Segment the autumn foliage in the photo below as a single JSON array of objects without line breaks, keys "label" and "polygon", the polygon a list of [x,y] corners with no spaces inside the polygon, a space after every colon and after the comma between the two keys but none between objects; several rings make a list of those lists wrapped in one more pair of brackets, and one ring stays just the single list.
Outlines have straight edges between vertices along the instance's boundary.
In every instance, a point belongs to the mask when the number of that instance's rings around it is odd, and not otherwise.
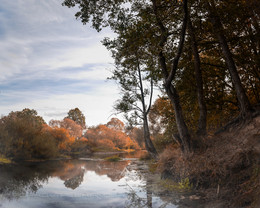
[{"label": "autumn foliage", "polygon": [[[50,126],[45,123],[42,117],[38,116],[35,110],[28,109],[24,109],[23,111],[12,112],[7,116],[0,118],[0,143],[1,141],[0,150],[1,154],[16,160],[20,159],[43,158],[51,158],[59,156],[62,154],[70,154],[74,151],[79,150],[83,150],[83,147],[87,148],[87,139],[82,136],[82,127],[72,120],[67,118],[66,118],[61,121],[51,121]],[[80,144],[81,148],[77,148]]]},{"label": "autumn foliage", "polygon": [[51,120],[47,126],[42,117],[38,116],[36,110],[26,109],[22,111],[12,112],[7,116],[2,117],[0,120],[0,153],[9,158],[13,158],[14,160],[29,159],[41,159],[59,157],[63,155],[77,156],[87,154],[96,149],[105,150],[123,150],[138,149],[139,147],[136,141],[131,139],[124,131],[124,123],[118,119],[114,118],[105,125],[100,125],[88,129],[83,137],[83,127],[67,117],[62,120]]},{"label": "autumn foliage", "polygon": [[118,150],[127,149],[136,149],[140,148],[136,141],[131,139],[127,134],[122,131],[124,129],[124,125],[122,121],[121,121],[117,119],[113,118],[105,125],[99,125],[95,127],[89,128],[87,132],[86,131],[86,136],[93,147],[95,147],[99,149],[114,149]]}]

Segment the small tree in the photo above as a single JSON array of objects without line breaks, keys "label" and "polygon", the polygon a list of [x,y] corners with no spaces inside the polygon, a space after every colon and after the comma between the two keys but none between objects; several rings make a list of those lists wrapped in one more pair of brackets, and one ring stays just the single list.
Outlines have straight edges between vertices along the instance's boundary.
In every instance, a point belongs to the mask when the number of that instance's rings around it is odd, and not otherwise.
[{"label": "small tree", "polygon": [[114,107],[117,111],[125,114],[125,117],[131,125],[143,124],[145,146],[148,152],[155,158],[157,157],[157,152],[151,140],[148,121],[148,113],[149,113],[152,101],[153,89],[153,79],[150,73],[144,70],[147,70],[147,66],[144,62],[143,64],[136,53],[134,56],[124,62],[121,62],[119,57],[116,57],[116,68],[113,72],[112,79],[116,80],[120,84],[122,95],[121,99],[117,101]]}]

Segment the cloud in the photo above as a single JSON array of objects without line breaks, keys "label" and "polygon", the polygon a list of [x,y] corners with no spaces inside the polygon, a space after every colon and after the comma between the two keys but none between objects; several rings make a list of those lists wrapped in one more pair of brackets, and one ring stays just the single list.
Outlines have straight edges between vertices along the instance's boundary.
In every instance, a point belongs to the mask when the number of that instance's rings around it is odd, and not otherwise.
[{"label": "cloud", "polygon": [[24,92],[10,92],[9,99],[5,98],[8,102],[14,99],[22,99],[18,102],[9,103],[9,105],[4,105],[3,101],[0,102],[2,112],[20,111],[25,108],[29,108],[37,110],[38,114],[44,118],[47,123],[52,119],[62,119],[66,116],[68,111],[73,108],[78,107],[83,113],[86,117],[86,121],[87,125],[95,125],[101,123],[105,123],[109,121],[114,112],[112,107],[114,103],[117,98],[118,90],[116,86],[108,82],[97,87],[93,90],[79,93],[65,93],[58,95],[54,93],[45,94],[40,92],[38,96],[36,92],[32,95],[30,91]]},{"label": "cloud", "polygon": [[36,109],[45,120],[56,119],[62,118],[72,108],[79,107],[86,115],[88,124],[96,124],[106,120],[112,112],[112,107],[113,103],[118,97],[118,91],[115,83],[105,81],[110,74],[108,68],[112,67],[112,60],[108,52],[100,42],[105,36],[115,36],[109,30],[105,30],[99,34],[88,26],[83,26],[81,22],[76,20],[74,16],[76,10],[61,6],[62,0],[46,0],[42,1],[36,0],[2,0],[0,6],[0,107],[0,112],[6,115],[11,111],[21,110],[24,108],[31,108]]}]

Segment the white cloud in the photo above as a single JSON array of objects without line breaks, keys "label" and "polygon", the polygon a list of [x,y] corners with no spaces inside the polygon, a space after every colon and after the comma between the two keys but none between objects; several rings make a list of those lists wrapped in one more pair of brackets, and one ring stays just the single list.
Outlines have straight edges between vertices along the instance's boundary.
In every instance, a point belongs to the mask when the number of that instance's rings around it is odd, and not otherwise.
[{"label": "white cloud", "polygon": [[6,15],[10,15],[10,18],[3,18],[0,23],[3,27],[3,31],[4,35],[0,38],[0,68],[1,80],[8,79],[14,74],[39,70],[56,70],[63,67],[82,67],[87,64],[96,64],[113,62],[108,52],[100,42],[104,36],[111,35],[107,30],[102,33],[98,33],[88,26],[83,26],[80,21],[76,21],[74,16],[75,10],[61,6],[62,0],[47,0],[43,1],[33,0],[22,1],[16,0],[10,1],[4,0],[0,7],[4,7],[3,9]]},{"label": "white cloud", "polygon": [[76,10],[61,6],[62,0],[2,0],[0,6],[0,93],[1,97],[0,106],[0,112],[6,115],[11,111],[17,111],[26,108],[31,108],[36,109],[41,116],[47,121],[51,119],[62,119],[71,108],[79,107],[86,116],[87,124],[90,125],[107,122],[112,112],[112,106],[114,102],[118,97],[117,87],[114,83],[105,81],[110,74],[107,69],[111,67],[112,60],[108,52],[100,42],[105,36],[115,36],[108,30],[99,33],[87,26],[83,26],[80,21],[76,21],[74,15]]},{"label": "white cloud", "polygon": [[[51,93],[47,94],[41,93],[38,97],[36,92],[35,95],[36,95],[32,100],[31,97],[32,95],[30,91],[26,92],[11,92],[5,93],[5,95],[9,94],[8,98],[13,98],[17,99],[24,97],[28,98],[21,102],[15,102],[9,105],[1,106],[1,112],[7,115],[11,111],[20,111],[25,108],[29,108],[37,110],[38,114],[44,118],[47,123],[52,119],[62,119],[66,116],[68,111],[73,108],[78,107],[82,111],[86,118],[86,122],[88,126],[95,125],[102,123],[106,123],[110,120],[112,115],[114,112],[113,107],[112,107],[117,98],[118,94],[118,91],[114,84],[109,83],[105,83],[91,91],[84,93],[65,93],[62,95],[56,95]],[[42,99],[40,95],[44,95]]]},{"label": "white cloud", "polygon": [[99,41],[96,45],[94,45],[82,47],[67,48],[63,53],[58,53],[62,50],[61,49],[55,53],[55,57],[48,57],[44,60],[41,60],[45,63],[41,63],[42,65],[46,64],[46,68],[51,69],[56,69],[68,67],[82,67],[87,64],[101,64],[108,63],[113,61],[108,52],[101,44]]}]

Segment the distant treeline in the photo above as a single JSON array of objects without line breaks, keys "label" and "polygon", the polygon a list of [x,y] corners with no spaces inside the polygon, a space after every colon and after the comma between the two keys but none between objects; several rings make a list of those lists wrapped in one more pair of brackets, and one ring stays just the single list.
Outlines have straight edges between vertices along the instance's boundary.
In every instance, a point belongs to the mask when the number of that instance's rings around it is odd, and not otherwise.
[{"label": "distant treeline", "polygon": [[85,155],[90,153],[95,150],[123,150],[138,149],[140,148],[136,140],[130,138],[124,131],[124,124],[120,120],[113,118],[105,125],[100,125],[86,130],[85,121],[85,117],[79,109],[76,108],[69,111],[68,116],[61,120],[51,120],[48,126],[41,116],[39,116],[35,110],[27,109],[21,110],[23,111],[12,112],[0,119],[0,155],[14,160],[35,159],[45,159],[58,157]]}]

